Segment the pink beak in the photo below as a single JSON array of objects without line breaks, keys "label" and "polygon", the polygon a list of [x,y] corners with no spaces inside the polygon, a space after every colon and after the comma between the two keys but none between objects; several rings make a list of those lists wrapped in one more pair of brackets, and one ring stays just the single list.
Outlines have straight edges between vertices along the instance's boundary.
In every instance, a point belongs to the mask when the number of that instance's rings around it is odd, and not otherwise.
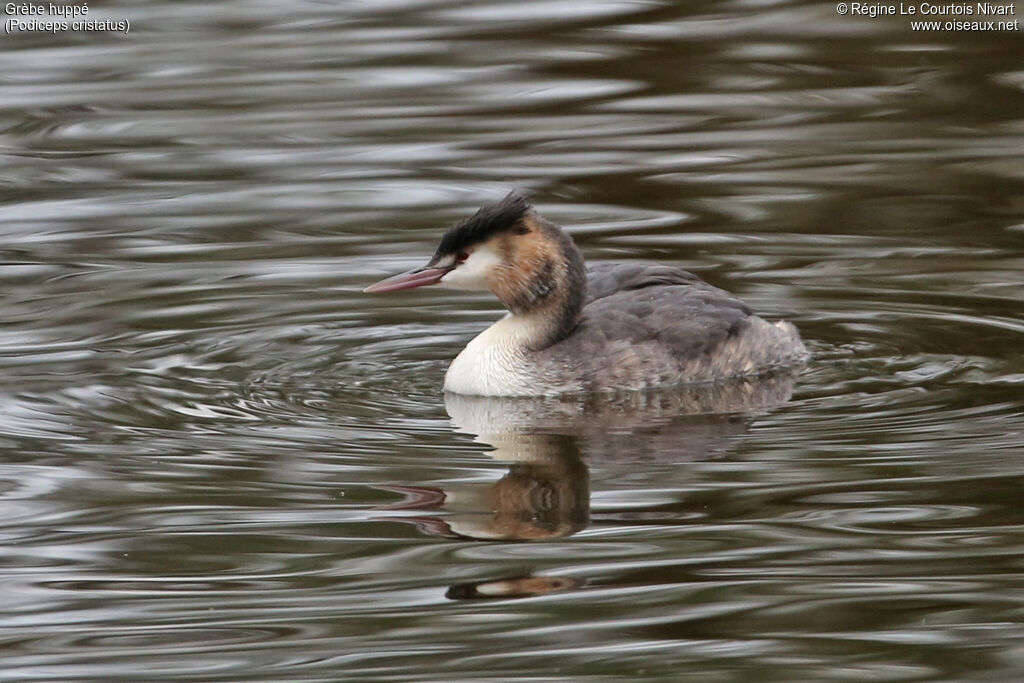
[{"label": "pink beak", "polygon": [[367,293],[391,292],[437,284],[452,268],[424,266],[387,278],[362,290]]}]

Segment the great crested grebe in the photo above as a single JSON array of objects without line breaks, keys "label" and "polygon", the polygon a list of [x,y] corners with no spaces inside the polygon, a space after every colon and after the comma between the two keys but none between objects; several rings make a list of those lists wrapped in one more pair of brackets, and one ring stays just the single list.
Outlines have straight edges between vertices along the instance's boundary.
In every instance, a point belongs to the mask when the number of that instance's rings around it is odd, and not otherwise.
[{"label": "great crested grebe", "polygon": [[389,292],[436,284],[453,289],[492,292],[510,313],[475,337],[452,362],[445,376],[444,389],[453,393],[488,396],[534,396],[607,391],[636,390],[674,385],[717,382],[756,375],[803,363],[809,356],[794,325],[784,321],[768,323],[737,298],[677,267],[652,264],[599,264],[586,268],[581,254],[568,234],[539,215],[514,192],[495,205],[486,206],[445,233],[427,265],[386,279],[366,288],[365,292]]}]

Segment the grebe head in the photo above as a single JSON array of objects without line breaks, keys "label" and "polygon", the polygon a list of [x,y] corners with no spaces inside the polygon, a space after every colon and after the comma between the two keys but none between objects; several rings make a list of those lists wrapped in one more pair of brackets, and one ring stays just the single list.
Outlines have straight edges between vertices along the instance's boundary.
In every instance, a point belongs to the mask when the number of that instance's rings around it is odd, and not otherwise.
[{"label": "grebe head", "polygon": [[539,216],[521,195],[512,193],[496,204],[486,206],[445,233],[433,256],[425,266],[386,279],[366,288],[365,292],[389,292],[436,284],[454,289],[492,292],[508,310],[515,314],[527,313],[550,307],[557,309],[563,324],[575,324],[585,296],[586,280],[581,256],[568,234]]}]

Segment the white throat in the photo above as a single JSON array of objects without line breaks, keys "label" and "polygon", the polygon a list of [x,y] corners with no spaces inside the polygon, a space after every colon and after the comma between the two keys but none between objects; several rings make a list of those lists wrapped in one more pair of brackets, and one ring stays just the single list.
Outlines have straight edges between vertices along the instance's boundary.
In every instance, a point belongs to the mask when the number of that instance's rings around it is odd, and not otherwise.
[{"label": "white throat", "polygon": [[545,334],[544,320],[537,314],[516,315],[509,313],[470,341],[453,361],[445,375],[444,390],[460,394],[490,396],[534,396],[538,394],[535,374],[530,372],[531,368],[529,360],[530,346]]}]

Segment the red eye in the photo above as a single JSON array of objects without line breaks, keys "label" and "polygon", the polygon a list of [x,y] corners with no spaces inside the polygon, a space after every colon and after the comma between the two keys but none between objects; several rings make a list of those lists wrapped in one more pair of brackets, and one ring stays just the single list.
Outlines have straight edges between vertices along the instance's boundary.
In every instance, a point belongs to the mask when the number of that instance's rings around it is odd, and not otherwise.
[{"label": "red eye", "polygon": [[457,263],[461,263],[467,260],[469,255],[465,252],[459,252],[456,256],[456,261]]}]

